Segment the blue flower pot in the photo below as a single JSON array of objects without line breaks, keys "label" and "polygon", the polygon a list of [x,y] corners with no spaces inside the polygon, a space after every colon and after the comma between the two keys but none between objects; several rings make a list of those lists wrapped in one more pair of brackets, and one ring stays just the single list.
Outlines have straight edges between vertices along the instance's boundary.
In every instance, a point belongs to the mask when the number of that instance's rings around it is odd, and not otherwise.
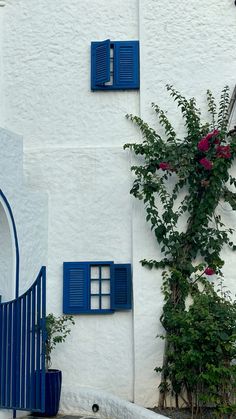
[{"label": "blue flower pot", "polygon": [[62,376],[62,372],[59,370],[49,369],[49,370],[45,372],[45,411],[43,412],[32,412],[38,417],[52,417],[57,415],[59,409],[61,390]]},{"label": "blue flower pot", "polygon": [[52,370],[48,370],[45,374],[45,410],[44,415],[49,417],[58,415],[57,414],[59,409],[61,390],[62,377],[62,373],[60,370],[56,370],[50,369]]}]

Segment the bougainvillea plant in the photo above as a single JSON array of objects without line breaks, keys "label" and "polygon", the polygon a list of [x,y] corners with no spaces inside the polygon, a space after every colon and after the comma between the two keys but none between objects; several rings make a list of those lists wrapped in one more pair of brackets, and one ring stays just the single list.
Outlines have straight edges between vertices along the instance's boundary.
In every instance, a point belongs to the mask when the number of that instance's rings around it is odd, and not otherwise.
[{"label": "bougainvillea plant", "polygon": [[[139,127],[143,136],[143,142],[124,145],[138,156],[139,164],[130,168],[136,176],[130,194],[144,202],[146,213],[146,219],[150,224],[163,255],[161,260],[141,260],[142,265],[151,268],[162,269],[163,282],[162,287],[165,299],[161,321],[164,327],[165,351],[163,365],[157,366],[156,371],[161,374],[159,406],[164,407],[167,402],[167,397],[174,397],[177,407],[182,404],[191,408],[193,417],[202,413],[204,406],[214,407],[217,414],[233,414],[236,410],[234,399],[236,384],[236,365],[232,362],[236,356],[236,304],[222,284],[223,278],[222,268],[224,264],[222,257],[222,246],[229,246],[232,250],[236,250],[232,238],[233,230],[222,218],[220,209],[223,201],[228,203],[232,210],[236,210],[236,180],[230,172],[236,153],[236,135],[228,133],[228,120],[229,90],[227,86],[223,89],[218,107],[211,92],[207,90],[207,100],[210,122],[202,122],[201,114],[193,97],[189,101],[168,84],[167,90],[173,98],[181,112],[185,122],[185,138],[179,138],[164,111],[154,104],[152,106],[165,133],[164,139],[138,116],[126,115],[129,119]],[[185,220],[185,228],[179,227],[184,224],[181,220]]]}]

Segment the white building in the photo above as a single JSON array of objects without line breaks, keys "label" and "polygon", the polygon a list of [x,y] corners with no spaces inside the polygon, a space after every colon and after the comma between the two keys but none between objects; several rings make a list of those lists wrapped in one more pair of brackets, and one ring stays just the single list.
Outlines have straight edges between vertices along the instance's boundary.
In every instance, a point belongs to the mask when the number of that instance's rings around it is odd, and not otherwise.
[{"label": "white building", "polygon": [[[134,158],[129,152],[122,150],[125,142],[139,141],[140,133],[124,116],[129,113],[138,115],[155,126],[156,120],[150,105],[153,101],[169,111],[169,115],[177,128],[182,129],[181,120],[165,89],[165,83],[171,83],[187,97],[195,96],[200,106],[204,107],[205,92],[209,88],[217,95],[227,83],[233,91],[236,71],[235,44],[236,9],[233,0],[183,0],[179,2],[172,0],[89,0],[5,0],[5,7],[0,8],[0,159],[0,186],[11,205],[18,233],[20,254],[20,292],[26,291],[42,265],[47,265],[47,311],[61,314],[63,295],[63,262],[106,261],[131,264],[133,276],[133,309],[106,314],[75,315],[76,324],[66,343],[56,349],[53,366],[63,371],[62,408],[66,410],[81,387],[104,390],[144,406],[155,406],[158,402],[158,386],[160,378],[153,369],[162,363],[163,343],[155,336],[162,331],[159,319],[162,309],[161,272],[145,270],[138,261],[143,258],[158,258],[159,250],[145,218],[143,204],[134,200],[129,193],[132,182],[130,167]],[[140,90],[90,91],[91,42],[107,40],[116,41],[140,41]],[[0,285],[0,293],[5,301],[14,295],[14,254],[11,248],[11,234],[3,204],[1,208],[0,263],[2,274]],[[233,283],[234,266],[232,253],[226,256],[232,259],[225,274]],[[231,225],[235,227],[235,217],[230,214]],[[6,282],[10,275],[12,282]]]}]

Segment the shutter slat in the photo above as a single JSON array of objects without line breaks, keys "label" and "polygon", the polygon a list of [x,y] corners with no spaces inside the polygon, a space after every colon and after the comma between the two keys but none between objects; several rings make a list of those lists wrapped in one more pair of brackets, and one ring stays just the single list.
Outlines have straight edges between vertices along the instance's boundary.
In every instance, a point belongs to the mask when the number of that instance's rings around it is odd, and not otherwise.
[{"label": "shutter slat", "polygon": [[131,309],[131,297],[132,291],[131,282],[131,264],[115,264],[114,267],[112,287],[112,309],[117,310],[126,310]]}]

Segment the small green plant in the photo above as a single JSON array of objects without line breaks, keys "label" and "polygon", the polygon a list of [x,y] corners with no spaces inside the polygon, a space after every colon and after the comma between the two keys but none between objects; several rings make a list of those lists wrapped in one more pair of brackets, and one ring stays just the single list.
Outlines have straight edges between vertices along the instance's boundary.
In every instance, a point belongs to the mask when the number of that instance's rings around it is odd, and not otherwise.
[{"label": "small green plant", "polygon": [[229,87],[223,89],[218,108],[211,92],[207,90],[207,99],[210,122],[202,121],[201,113],[194,98],[188,100],[168,84],[167,89],[180,110],[185,123],[185,134],[183,138],[179,138],[164,111],[154,104],[152,106],[165,133],[164,138],[139,117],[131,115],[126,116],[139,127],[143,136],[143,142],[127,144],[123,147],[133,151],[139,159],[138,164],[131,168],[136,177],[131,192],[134,197],[143,201],[146,211],[146,221],[150,223],[163,256],[161,260],[141,260],[142,265],[151,268],[162,269],[163,282],[162,287],[165,299],[161,321],[166,333],[163,337],[166,343],[163,365],[156,368],[156,372],[161,372],[160,397],[159,402],[160,407],[165,407],[167,394],[175,397],[177,408],[181,399],[192,411],[192,417],[199,417],[204,406],[214,407],[217,415],[235,414],[236,408],[234,401],[236,386],[236,367],[233,361],[236,356],[236,303],[232,301],[229,293],[225,293],[222,285],[217,290],[217,283],[222,284],[223,279],[222,268],[224,264],[221,253],[223,246],[228,246],[234,251],[236,247],[231,238],[234,229],[225,225],[219,210],[222,203],[226,203],[232,210],[236,210],[236,179],[231,175],[230,170],[236,155],[236,136],[227,132],[228,122]]},{"label": "small green plant", "polygon": [[75,324],[73,316],[68,315],[64,315],[57,317],[52,313],[51,313],[46,316],[46,348],[45,352],[46,364],[46,370],[50,369],[51,363],[51,353],[58,343],[61,343],[65,341],[67,336],[69,335],[71,331],[70,326]]}]

